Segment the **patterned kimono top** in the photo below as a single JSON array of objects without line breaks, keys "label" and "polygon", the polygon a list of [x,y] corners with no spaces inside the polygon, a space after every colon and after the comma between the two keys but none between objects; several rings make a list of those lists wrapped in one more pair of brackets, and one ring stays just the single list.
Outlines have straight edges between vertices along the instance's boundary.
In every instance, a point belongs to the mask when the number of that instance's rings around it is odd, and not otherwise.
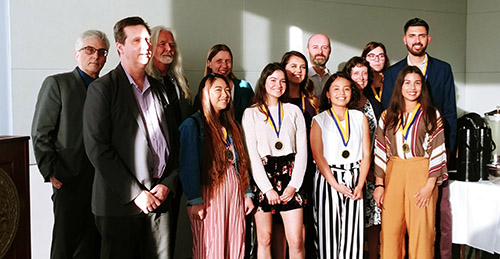
[{"label": "patterned kimono top", "polygon": [[[396,156],[402,159],[407,159],[415,157],[423,157],[429,159],[429,177],[438,177],[437,182],[438,185],[448,178],[446,163],[446,155],[444,129],[443,120],[439,112],[436,110],[437,116],[436,128],[432,134],[427,133],[426,126],[423,117],[423,112],[419,112],[415,119],[413,124],[408,130],[406,141],[398,125],[397,129],[389,130],[384,134],[385,121],[386,111],[384,111],[380,118],[376,132],[375,147],[375,176],[385,179],[385,173],[387,164],[390,158]],[[412,118],[414,111],[403,118],[406,123]],[[409,151],[405,152],[403,146],[406,142]]]}]

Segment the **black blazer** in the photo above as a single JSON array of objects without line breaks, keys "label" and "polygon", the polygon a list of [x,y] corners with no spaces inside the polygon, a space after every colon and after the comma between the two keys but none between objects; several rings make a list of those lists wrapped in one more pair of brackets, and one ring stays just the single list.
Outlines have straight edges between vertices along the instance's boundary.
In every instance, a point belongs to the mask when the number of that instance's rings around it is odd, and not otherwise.
[{"label": "black blazer", "polygon": [[157,183],[152,179],[153,167],[153,158],[149,146],[145,127],[129,81],[120,63],[116,68],[104,76],[94,81],[89,87],[84,108],[84,141],[87,154],[96,170],[93,187],[92,204],[92,210],[95,215],[102,216],[127,216],[140,214],[141,210],[137,207],[133,201],[143,190],[150,190],[158,183],[166,185],[171,191],[167,199],[158,210],[168,210],[171,198],[175,195],[177,182],[179,135],[174,120],[166,101],[167,96],[160,82],[148,76],[155,101],[160,102],[162,106],[160,117],[160,125],[169,147],[169,158],[162,176]]},{"label": "black blazer", "polygon": [[34,152],[40,172],[47,183],[51,174],[66,186],[72,183],[77,183],[82,181],[82,177],[91,182],[94,173],[94,169],[87,157],[84,147],[82,134],[83,128],[83,108],[86,96],[86,87],[76,67],[72,72],[64,73],[50,76],[45,79],[39,92],[33,119],[31,132]]}]

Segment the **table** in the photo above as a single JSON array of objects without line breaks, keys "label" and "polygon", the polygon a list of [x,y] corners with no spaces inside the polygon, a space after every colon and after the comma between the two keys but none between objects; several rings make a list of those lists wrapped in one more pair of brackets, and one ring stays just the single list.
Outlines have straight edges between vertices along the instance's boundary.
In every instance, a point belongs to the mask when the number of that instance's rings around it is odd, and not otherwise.
[{"label": "table", "polygon": [[464,244],[491,253],[500,253],[500,183],[497,178],[495,183],[488,181],[470,182],[454,181],[450,181],[450,199],[452,218],[452,242],[456,244]]}]

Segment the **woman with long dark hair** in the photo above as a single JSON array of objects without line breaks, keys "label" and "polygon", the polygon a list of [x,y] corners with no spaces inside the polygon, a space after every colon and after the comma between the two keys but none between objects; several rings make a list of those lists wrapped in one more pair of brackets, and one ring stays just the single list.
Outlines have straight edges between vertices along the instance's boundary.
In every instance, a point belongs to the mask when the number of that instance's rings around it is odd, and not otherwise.
[{"label": "woman with long dark hair", "polygon": [[317,170],[314,182],[314,201],[315,225],[318,238],[317,243],[319,258],[363,258],[363,241],[364,233],[363,188],[370,164],[371,159],[369,128],[367,120],[363,113],[354,108],[359,98],[359,91],[355,84],[348,76],[341,72],[337,72],[328,79],[321,95],[321,113],[314,117],[311,129],[311,146]]},{"label": "woman with long dark hair", "polygon": [[247,168],[247,160],[239,128],[235,121],[228,81],[225,77],[215,74],[209,74],[202,79],[199,88],[199,94],[201,106],[200,110],[184,121],[180,127],[181,139],[179,176],[189,203],[188,210],[193,236],[193,258],[243,258],[245,250],[245,214],[249,214],[253,208],[249,186],[249,176]]},{"label": "woman with long dark hair", "polygon": [[382,209],[381,258],[405,258],[405,234],[408,234],[408,244],[409,258],[433,258],[434,254],[435,228],[435,214],[438,192],[436,186],[441,183],[447,172],[446,161],[446,154],[443,121],[439,112],[432,104],[432,100],[423,75],[418,67],[409,66],[402,69],[398,74],[389,106],[380,118],[376,132],[375,155],[375,170],[376,182],[374,194],[374,198],[377,204]]},{"label": "woman with long dark hair", "polygon": [[[313,194],[313,180],[316,167],[313,161],[311,149],[309,143],[310,130],[312,119],[319,111],[319,100],[315,95],[314,84],[308,78],[308,65],[306,57],[301,53],[297,51],[289,51],[284,54],[281,60],[281,65],[286,71],[286,76],[289,83],[284,95],[286,96],[289,101],[300,108],[304,117],[307,129],[308,149],[308,155],[307,166],[302,188],[310,202]],[[304,208],[305,242],[306,258],[317,258],[314,243],[314,226],[312,204],[308,203]],[[284,251],[283,256],[272,254],[274,259],[284,258]],[[273,246],[273,252],[277,250]],[[273,233],[273,240],[276,235]],[[286,250],[281,248],[281,251]]]},{"label": "woman with long dark hair", "polygon": [[270,63],[263,70],[257,84],[256,93],[251,107],[247,108],[244,113],[242,123],[253,176],[255,183],[252,187],[254,195],[254,202],[257,209],[255,213],[255,221],[257,233],[257,258],[271,258],[272,214],[279,214],[283,221],[286,237],[288,242],[290,258],[304,258],[303,219],[303,207],[305,203],[304,194],[300,191],[307,163],[307,139],[305,122],[301,110],[295,105],[283,102],[283,95],[287,87],[286,73],[279,63]]}]

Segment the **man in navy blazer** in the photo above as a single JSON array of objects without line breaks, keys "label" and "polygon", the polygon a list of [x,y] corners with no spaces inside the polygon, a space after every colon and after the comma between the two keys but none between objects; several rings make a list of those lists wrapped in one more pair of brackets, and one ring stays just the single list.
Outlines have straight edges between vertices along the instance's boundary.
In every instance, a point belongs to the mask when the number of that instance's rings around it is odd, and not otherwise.
[{"label": "man in navy blazer", "polygon": [[101,258],[172,258],[169,245],[171,237],[168,229],[170,218],[170,203],[176,191],[178,162],[178,132],[175,126],[174,117],[170,110],[166,93],[160,82],[146,75],[145,67],[151,57],[150,32],[148,25],[139,17],[128,17],[117,22],[114,27],[116,45],[121,61],[115,69],[92,83],[89,88],[84,108],[84,140],[86,151],[96,170],[92,196],[92,210],[96,217],[96,225],[102,236],[101,251]]},{"label": "man in navy blazer", "polygon": [[52,198],[53,202],[54,222],[50,258],[98,258],[100,251],[100,236],[95,226],[94,217],[91,211],[91,194],[94,169],[85,152],[82,135],[83,129],[83,109],[88,85],[97,78],[106,61],[109,48],[109,42],[105,33],[95,30],[87,30],[80,35],[75,44],[75,57],[77,61],[77,66],[73,71],[50,76],[45,79],[38,95],[32,126],[32,134],[33,148],[39,169],[45,182],[51,182],[53,189]]},{"label": "man in navy blazer", "polygon": [[[426,47],[431,42],[431,37],[428,33],[429,29],[428,23],[419,18],[414,18],[405,23],[403,40],[408,50],[408,56],[392,66],[385,72],[382,97],[382,104],[385,110],[389,105],[395,81],[400,70],[409,65],[413,65],[419,67],[426,78],[427,85],[430,91],[433,103],[437,108],[445,120],[445,135],[446,147],[448,154],[454,149],[457,127],[457,118],[456,105],[455,86],[451,67],[448,63],[432,57],[426,53]],[[441,185],[438,206],[440,206],[440,213],[436,219],[438,225],[436,238],[437,242],[436,246],[436,255],[442,258],[451,258],[451,214],[449,200],[449,189],[447,181]]]}]

